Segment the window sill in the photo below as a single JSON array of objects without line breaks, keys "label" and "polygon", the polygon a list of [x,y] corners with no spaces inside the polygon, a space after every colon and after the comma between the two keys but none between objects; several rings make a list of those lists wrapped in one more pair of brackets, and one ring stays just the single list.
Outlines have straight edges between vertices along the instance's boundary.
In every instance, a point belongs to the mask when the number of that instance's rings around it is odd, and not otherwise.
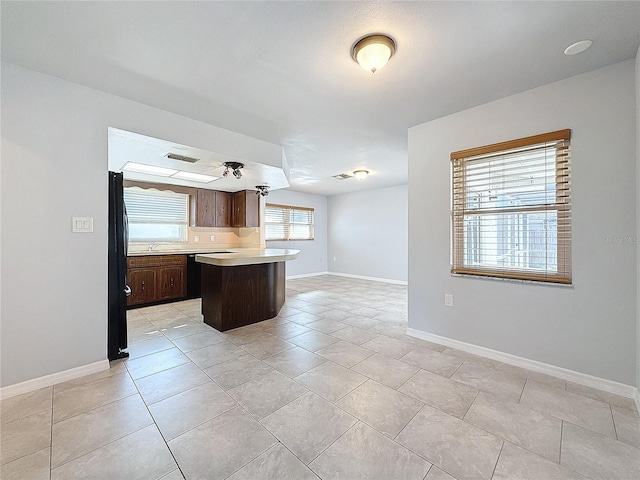
[{"label": "window sill", "polygon": [[476,279],[481,280],[487,280],[499,282],[516,283],[527,284],[531,284],[549,287],[554,287],[574,289],[574,285],[570,284],[557,283],[540,281],[509,278],[495,277],[483,275],[477,275],[457,273],[451,273],[450,275],[453,277],[459,277]]}]

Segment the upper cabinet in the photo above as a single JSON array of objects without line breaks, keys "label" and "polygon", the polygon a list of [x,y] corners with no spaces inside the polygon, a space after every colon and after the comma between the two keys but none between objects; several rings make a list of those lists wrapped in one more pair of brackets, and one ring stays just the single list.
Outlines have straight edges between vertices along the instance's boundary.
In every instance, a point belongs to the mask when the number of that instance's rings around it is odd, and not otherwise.
[{"label": "upper cabinet", "polygon": [[197,189],[196,226],[203,227],[228,227],[232,226],[231,217],[232,219],[232,198],[233,194],[226,192],[202,189]]},{"label": "upper cabinet", "polygon": [[259,197],[252,191],[246,190],[233,193],[203,189],[198,189],[196,201],[196,220],[195,225],[199,227],[259,227]]},{"label": "upper cabinet", "polygon": [[260,197],[253,192],[255,191],[246,190],[242,191],[236,192],[233,195],[233,227],[259,227],[259,203]]},{"label": "upper cabinet", "polygon": [[203,189],[197,189],[196,210],[196,226],[203,227],[216,227],[216,191]]},{"label": "upper cabinet", "polygon": [[215,227],[232,227],[232,204],[233,194],[231,193],[220,191],[215,191],[216,210],[215,221]]}]

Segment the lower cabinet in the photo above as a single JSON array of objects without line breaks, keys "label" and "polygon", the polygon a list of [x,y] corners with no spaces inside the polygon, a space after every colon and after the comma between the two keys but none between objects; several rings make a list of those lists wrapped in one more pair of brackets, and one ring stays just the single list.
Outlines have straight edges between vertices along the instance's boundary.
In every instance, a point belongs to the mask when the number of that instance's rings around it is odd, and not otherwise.
[{"label": "lower cabinet", "polygon": [[127,305],[129,306],[145,304],[186,297],[186,255],[150,255],[146,256],[129,257],[127,261],[127,282],[131,289],[131,294],[128,298]]},{"label": "lower cabinet", "polygon": [[131,294],[127,300],[127,305],[133,305],[149,303],[155,301],[156,297],[157,272],[155,268],[135,268],[133,269],[128,269],[127,282],[131,289]]},{"label": "lower cabinet", "polygon": [[158,268],[158,273],[157,284],[158,288],[157,295],[157,299],[160,300],[179,298],[186,296],[186,283],[185,285],[186,268],[182,266],[177,267],[162,267]]}]

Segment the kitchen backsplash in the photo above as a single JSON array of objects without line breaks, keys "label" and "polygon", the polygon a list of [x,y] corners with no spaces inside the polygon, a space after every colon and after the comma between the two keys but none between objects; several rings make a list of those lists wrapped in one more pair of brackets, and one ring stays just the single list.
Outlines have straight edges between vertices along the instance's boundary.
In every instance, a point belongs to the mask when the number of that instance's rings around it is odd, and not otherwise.
[{"label": "kitchen backsplash", "polygon": [[[170,250],[189,249],[228,248],[261,248],[260,233],[260,229],[255,227],[239,228],[217,228],[195,227],[188,227],[188,242],[172,243],[164,243],[154,246],[154,251]],[[129,245],[130,252],[146,251],[151,243],[156,242],[136,242]],[[214,241],[211,240],[211,236],[215,237]],[[199,237],[199,241],[196,241],[196,237]]]}]

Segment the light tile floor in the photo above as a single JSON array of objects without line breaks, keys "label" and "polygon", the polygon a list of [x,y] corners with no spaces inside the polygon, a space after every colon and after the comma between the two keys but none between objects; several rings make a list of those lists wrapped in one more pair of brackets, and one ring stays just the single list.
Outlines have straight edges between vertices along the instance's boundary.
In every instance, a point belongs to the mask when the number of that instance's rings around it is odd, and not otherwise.
[{"label": "light tile floor", "polygon": [[202,322],[199,299],[129,311],[130,359],[113,363],[109,370],[1,401],[0,477],[4,479],[236,479],[344,480],[479,479],[640,479],[640,418],[631,400],[407,336],[406,287],[330,276],[289,280],[286,305],[275,319],[221,334]]}]

